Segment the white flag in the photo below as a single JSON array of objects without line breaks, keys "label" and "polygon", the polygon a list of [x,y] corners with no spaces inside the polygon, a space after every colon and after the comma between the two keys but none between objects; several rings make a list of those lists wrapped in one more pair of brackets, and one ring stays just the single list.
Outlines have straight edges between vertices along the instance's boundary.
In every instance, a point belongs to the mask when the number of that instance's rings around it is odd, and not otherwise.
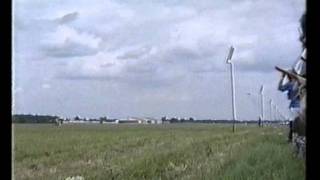
[{"label": "white flag", "polygon": [[231,59],[234,51],[234,47],[232,45],[229,50],[229,53],[227,59],[227,63],[231,63]]},{"label": "white flag", "polygon": [[264,90],[264,86],[262,84],[260,91],[261,95],[262,94]]}]

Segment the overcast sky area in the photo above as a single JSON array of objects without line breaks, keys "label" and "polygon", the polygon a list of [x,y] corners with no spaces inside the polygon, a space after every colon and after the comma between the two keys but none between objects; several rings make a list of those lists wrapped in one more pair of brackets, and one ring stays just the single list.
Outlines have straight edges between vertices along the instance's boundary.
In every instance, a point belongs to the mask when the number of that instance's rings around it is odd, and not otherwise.
[{"label": "overcast sky area", "polygon": [[291,67],[301,53],[301,44],[299,40],[299,20],[305,9],[305,0],[214,0],[116,0],[47,0],[14,0],[14,17],[13,96],[13,113],[47,114],[68,117],[79,115],[83,117],[94,117],[107,116],[113,118],[124,118],[128,116],[149,117],[194,117],[198,119],[232,119],[232,106],[230,76],[230,68],[225,61],[230,45],[235,47],[233,59],[235,67],[237,119],[249,120],[258,118],[260,110],[258,93],[261,85],[265,84],[265,100],[266,117],[270,117],[268,99],[272,98],[284,115],[288,113],[289,102],[285,94],[277,90],[277,84],[281,75],[274,69],[275,65],[286,68]]}]

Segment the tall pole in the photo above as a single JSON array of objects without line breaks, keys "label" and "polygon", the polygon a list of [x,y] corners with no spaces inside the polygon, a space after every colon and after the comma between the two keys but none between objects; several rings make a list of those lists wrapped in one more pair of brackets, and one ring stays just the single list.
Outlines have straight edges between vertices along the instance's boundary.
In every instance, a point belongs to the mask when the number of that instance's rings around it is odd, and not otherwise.
[{"label": "tall pole", "polygon": [[237,118],[236,113],[235,93],[235,89],[234,74],[234,65],[232,61],[231,60],[233,54],[234,48],[235,47],[231,46],[229,52],[227,59],[227,64],[230,64],[231,83],[232,99],[232,106],[233,122],[233,130],[231,131],[235,132],[235,122]]},{"label": "tall pole", "polygon": [[235,130],[235,122],[237,118],[236,113],[235,97],[235,89],[234,74],[234,66],[232,62],[231,61],[230,66],[231,80],[232,96],[232,103],[233,119],[233,133]]},{"label": "tall pole", "polygon": [[261,100],[261,120],[263,123],[264,117],[264,99],[263,92],[264,86],[262,85],[260,90]]}]

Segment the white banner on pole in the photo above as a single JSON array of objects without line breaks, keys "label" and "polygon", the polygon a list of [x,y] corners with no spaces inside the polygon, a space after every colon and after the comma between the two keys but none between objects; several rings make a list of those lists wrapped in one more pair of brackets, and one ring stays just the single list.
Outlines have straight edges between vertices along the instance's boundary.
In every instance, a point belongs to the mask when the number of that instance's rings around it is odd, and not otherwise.
[{"label": "white banner on pole", "polygon": [[234,51],[234,47],[232,45],[229,50],[229,52],[227,58],[227,63],[231,63],[231,59]]}]

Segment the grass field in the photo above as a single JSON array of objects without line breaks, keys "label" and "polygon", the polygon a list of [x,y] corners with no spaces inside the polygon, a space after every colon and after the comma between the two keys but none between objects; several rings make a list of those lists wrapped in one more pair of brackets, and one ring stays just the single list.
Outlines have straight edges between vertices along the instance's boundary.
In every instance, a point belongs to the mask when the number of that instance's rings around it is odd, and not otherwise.
[{"label": "grass field", "polygon": [[305,175],[305,166],[303,160],[297,159],[294,154],[292,148],[286,141],[287,129],[279,128],[248,126],[237,127],[236,132],[232,133],[231,126],[208,124],[174,124],[152,125],[128,125],[124,124],[118,125],[64,125],[57,127],[52,125],[16,124],[14,128],[14,176],[15,180],[26,179],[64,179],[70,176],[81,176],[87,179],[201,179],[219,180],[221,179],[254,180],[262,179],[267,180],[277,179],[282,180],[303,180]]}]

